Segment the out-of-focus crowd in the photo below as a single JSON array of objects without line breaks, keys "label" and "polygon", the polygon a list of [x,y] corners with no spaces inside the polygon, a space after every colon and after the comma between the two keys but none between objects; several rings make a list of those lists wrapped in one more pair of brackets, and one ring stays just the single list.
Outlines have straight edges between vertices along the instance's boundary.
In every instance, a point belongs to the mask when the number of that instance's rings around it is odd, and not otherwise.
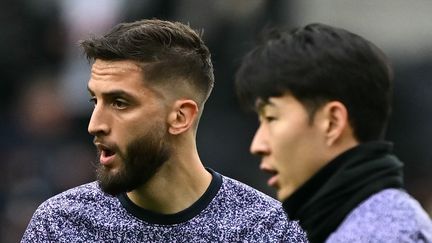
[{"label": "out-of-focus crowd", "polygon": [[[159,18],[184,22],[198,29],[204,29],[204,38],[211,51],[215,69],[216,82],[214,91],[208,102],[198,133],[198,147],[204,164],[272,195],[272,191],[265,186],[265,176],[258,171],[257,159],[248,154],[248,147],[255,128],[256,120],[254,116],[245,114],[238,108],[233,89],[234,71],[243,55],[263,27],[275,25],[291,26],[295,22],[296,10],[295,1],[231,0],[210,1],[190,0],[91,0],[2,0],[0,4],[0,100],[3,107],[0,111],[0,172],[0,242],[18,242],[33,212],[40,203],[51,196],[72,187],[94,180],[93,172],[96,159],[91,136],[87,134],[87,123],[91,110],[86,89],[90,66],[78,47],[78,40],[86,38],[90,34],[101,34],[116,23],[144,18]],[[432,185],[432,151],[430,142],[432,135],[432,55],[414,63],[405,63],[401,60],[396,60],[396,78],[394,115],[390,124],[388,137],[395,142],[396,152],[405,163],[407,189],[432,213],[432,196],[429,189]]]}]

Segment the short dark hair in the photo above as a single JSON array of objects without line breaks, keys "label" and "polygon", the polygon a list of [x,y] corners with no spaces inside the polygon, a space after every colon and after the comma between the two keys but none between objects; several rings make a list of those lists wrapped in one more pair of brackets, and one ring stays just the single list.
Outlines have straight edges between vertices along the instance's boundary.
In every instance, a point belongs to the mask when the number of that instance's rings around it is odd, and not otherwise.
[{"label": "short dark hair", "polygon": [[259,99],[266,101],[271,97],[278,97],[288,93],[301,102],[308,112],[312,120],[317,109],[329,101],[338,101],[344,104],[348,110],[349,122],[354,131],[354,135],[359,142],[364,142],[383,138],[391,111],[392,93],[392,69],[384,53],[377,47],[369,41],[346,30],[322,24],[316,23],[289,31],[275,30],[268,31],[264,42],[258,45],[245,56],[236,75],[236,89],[238,97],[242,105],[248,108],[255,108],[255,102]]},{"label": "short dark hair", "polygon": [[85,54],[90,61],[98,59],[111,61],[126,60],[137,61],[145,72],[145,80],[153,83],[180,80],[188,82],[200,92],[201,102],[204,103],[210,94],[214,84],[214,80],[213,67],[209,50],[205,44],[201,37],[201,32],[195,31],[187,25],[177,22],[173,22],[155,19],[147,19],[129,23],[121,23],[115,26],[106,34],[100,37],[94,37],[80,42]]}]

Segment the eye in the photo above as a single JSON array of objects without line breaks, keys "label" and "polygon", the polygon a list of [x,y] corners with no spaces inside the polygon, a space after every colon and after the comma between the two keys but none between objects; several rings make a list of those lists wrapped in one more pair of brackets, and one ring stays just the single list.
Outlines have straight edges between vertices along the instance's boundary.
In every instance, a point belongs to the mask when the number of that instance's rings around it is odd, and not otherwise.
[{"label": "eye", "polygon": [[126,109],[128,107],[128,103],[125,101],[121,99],[115,99],[114,101],[113,99],[112,106],[114,108],[120,110]]},{"label": "eye", "polygon": [[266,122],[270,123],[276,120],[277,120],[277,118],[273,116],[265,116],[264,119]]},{"label": "eye", "polygon": [[276,116],[272,116],[267,115],[263,116],[260,116],[260,123],[271,123],[277,120],[277,117]]}]

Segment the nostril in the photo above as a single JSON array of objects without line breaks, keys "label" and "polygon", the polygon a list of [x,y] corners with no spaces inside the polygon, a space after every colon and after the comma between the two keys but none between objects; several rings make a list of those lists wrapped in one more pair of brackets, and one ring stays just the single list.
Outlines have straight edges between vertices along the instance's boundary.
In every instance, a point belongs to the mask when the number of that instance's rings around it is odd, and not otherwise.
[{"label": "nostril", "polygon": [[109,130],[108,122],[106,114],[101,108],[95,108],[90,118],[88,125],[88,131],[91,135],[96,136],[108,134]]},{"label": "nostril", "polygon": [[255,142],[251,145],[250,149],[250,153],[257,156],[263,156],[267,154],[268,150],[267,146],[266,146],[263,144],[259,144],[256,142]]},{"label": "nostril", "polygon": [[255,151],[254,150],[253,155],[260,156],[261,156],[261,157],[265,155],[266,154],[262,151]]},{"label": "nostril", "polygon": [[88,130],[89,134],[93,135],[94,136],[98,136],[105,135],[109,133],[109,128],[107,124],[103,123],[99,123],[97,124],[92,121],[91,120],[88,126]]}]

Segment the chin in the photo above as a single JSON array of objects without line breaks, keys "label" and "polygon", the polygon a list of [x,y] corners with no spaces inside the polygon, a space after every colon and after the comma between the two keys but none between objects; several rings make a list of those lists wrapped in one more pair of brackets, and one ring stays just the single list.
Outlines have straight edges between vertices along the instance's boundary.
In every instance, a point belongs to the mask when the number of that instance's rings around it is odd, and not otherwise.
[{"label": "chin", "polygon": [[279,201],[283,201],[290,197],[294,192],[294,190],[292,189],[286,190],[286,189],[284,190],[278,190],[277,194],[277,198]]}]

